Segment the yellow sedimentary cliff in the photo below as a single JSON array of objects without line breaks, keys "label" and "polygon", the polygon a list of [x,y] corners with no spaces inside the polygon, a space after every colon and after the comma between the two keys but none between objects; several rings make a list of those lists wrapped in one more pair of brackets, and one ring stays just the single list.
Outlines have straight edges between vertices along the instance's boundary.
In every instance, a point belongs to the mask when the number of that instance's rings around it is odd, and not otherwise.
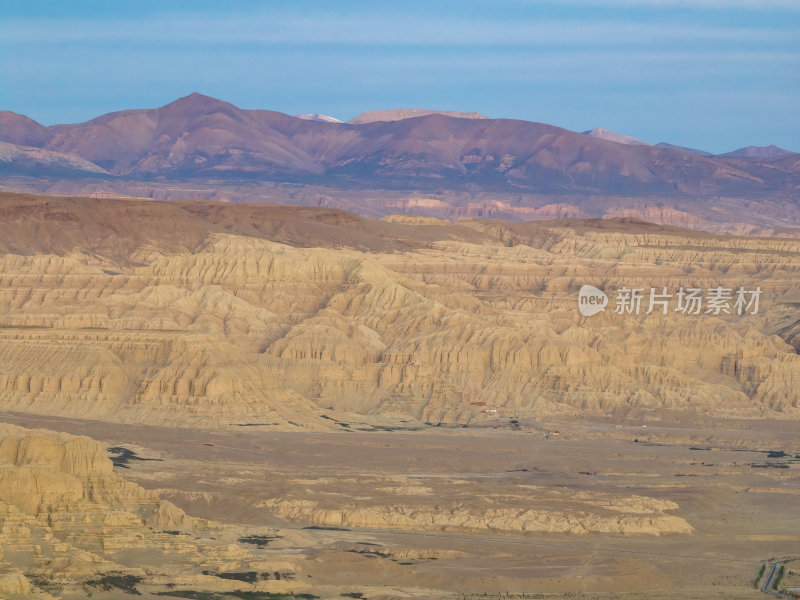
[{"label": "yellow sedimentary cliff", "polygon": [[[58,578],[63,571],[68,579],[117,567],[107,555],[111,552],[125,550],[141,550],[154,545],[160,532],[169,529],[191,529],[196,523],[173,505],[159,500],[155,495],[113,473],[112,464],[102,447],[94,440],[41,430],[30,430],[0,423],[0,560],[4,555],[14,567],[25,567],[28,572]],[[4,570],[0,565],[0,593],[5,597],[50,597],[47,593],[35,587],[19,569]]]},{"label": "yellow sedimentary cliff", "polygon": [[[158,591],[178,585],[192,589],[284,591],[283,583],[265,575],[257,582],[242,582],[217,578],[209,573],[258,566],[263,570],[279,568],[287,572],[294,567],[283,561],[259,558],[239,538],[249,530],[191,517],[169,502],[116,474],[103,446],[95,440],[44,430],[32,430],[0,423],[0,598],[49,598],[68,591],[67,597],[85,597],[114,589],[122,597],[121,589],[138,596],[137,586]],[[297,534],[289,543],[297,543]]]},{"label": "yellow sedimentary cliff", "polygon": [[[627,221],[572,221],[519,224],[494,221],[447,222],[399,217],[380,222],[324,210],[180,204],[96,200],[96,219],[76,200],[47,200],[51,211],[59,209],[59,228],[22,210],[31,201],[11,196],[8,221],[18,225],[0,258],[0,389],[4,409],[110,420],[200,425],[253,424],[280,429],[337,427],[324,417],[326,408],[377,419],[472,423],[500,416],[599,414],[664,409],[750,417],[797,417],[800,413],[800,358],[797,354],[800,240],[718,236]],[[584,282],[603,288],[612,296],[618,288],[762,287],[761,307],[758,315],[618,315],[610,311],[587,319],[577,312],[577,291]]]}]

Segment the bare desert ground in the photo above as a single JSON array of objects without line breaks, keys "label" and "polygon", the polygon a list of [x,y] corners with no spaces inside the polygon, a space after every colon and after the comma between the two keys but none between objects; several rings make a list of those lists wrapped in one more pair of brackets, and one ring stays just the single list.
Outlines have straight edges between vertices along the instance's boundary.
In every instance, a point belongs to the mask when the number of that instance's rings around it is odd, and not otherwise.
[{"label": "bare desert ground", "polygon": [[[30,545],[7,542],[5,560],[26,571],[45,591],[67,598],[79,598],[89,590],[96,598],[121,597],[118,587],[105,594],[95,582],[106,573],[134,573],[137,591],[149,598],[170,592],[244,590],[314,595],[323,598],[446,598],[494,596],[557,598],[756,598],[762,595],[751,586],[766,559],[797,558],[800,541],[800,450],[794,430],[784,423],[752,422],[740,429],[651,426],[572,422],[562,435],[548,438],[539,430],[457,429],[393,432],[314,433],[214,430],[202,431],[3,413],[2,420],[30,428],[43,427],[98,438],[111,458],[130,456],[113,471],[197,518],[166,523],[166,534],[138,524],[116,531],[117,542],[98,549],[95,535],[72,535],[68,549],[42,540],[39,553],[27,551]],[[62,566],[79,553],[87,564],[83,573]],[[268,573],[263,581],[248,582],[247,573]]]}]

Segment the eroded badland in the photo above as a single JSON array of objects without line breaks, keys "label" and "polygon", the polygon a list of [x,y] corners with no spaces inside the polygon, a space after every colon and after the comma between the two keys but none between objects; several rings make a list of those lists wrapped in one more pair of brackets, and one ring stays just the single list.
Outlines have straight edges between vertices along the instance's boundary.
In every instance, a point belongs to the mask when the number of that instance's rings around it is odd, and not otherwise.
[{"label": "eroded badland", "polygon": [[[800,555],[800,356],[800,239],[723,236],[626,220],[570,220],[522,223],[482,220],[451,222],[404,216],[373,220],[329,209],[181,202],[64,198],[0,194],[0,410],[0,597],[123,598],[455,598],[502,594],[549,598],[758,598],[753,582],[763,561]],[[614,295],[620,288],[761,288],[757,314],[618,314],[612,309],[588,318],[577,312],[578,290],[588,283]]]}]

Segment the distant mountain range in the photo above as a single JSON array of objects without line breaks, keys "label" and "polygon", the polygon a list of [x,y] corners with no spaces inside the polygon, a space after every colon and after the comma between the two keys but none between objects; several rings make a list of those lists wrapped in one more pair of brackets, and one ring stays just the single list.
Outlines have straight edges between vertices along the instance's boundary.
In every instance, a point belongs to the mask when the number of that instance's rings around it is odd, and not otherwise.
[{"label": "distant mountain range", "polygon": [[741,157],[746,158],[769,159],[776,158],[791,154],[793,153],[791,152],[773,145],[761,147],[755,146],[749,146],[727,153],[718,156],[727,157]]},{"label": "distant mountain range", "polygon": [[[792,152],[773,145],[760,147],[756,146],[748,146],[726,153],[715,155],[719,157],[730,157],[764,159],[771,159],[793,154]],[[650,145],[645,142],[629,136],[600,128],[596,128],[592,130],[583,132],[586,135],[620,143],[632,145]],[[657,148],[675,150],[700,156],[716,156],[709,152],[663,142],[653,145]]]},{"label": "distant mountain range", "polygon": [[[369,208],[347,205],[349,190],[383,192],[394,197],[403,194],[449,196],[454,207],[480,195],[504,198],[521,209],[534,209],[569,198],[569,206],[579,206],[577,214],[591,216],[585,198],[672,198],[759,198],[767,196],[796,204],[800,185],[800,155],[774,147],[746,148],[718,156],[667,144],[652,146],[630,137],[598,128],[583,134],[540,123],[506,119],[489,119],[477,113],[413,110],[369,111],[345,124],[324,114],[289,115],[267,110],[242,110],[231,104],[195,93],[156,109],[127,110],[107,114],[83,123],[46,127],[22,115],[0,111],[0,185],[6,189],[86,193],[89,188],[164,197],[168,190],[195,190],[194,195],[209,196],[208,189],[225,190],[226,200],[271,200],[252,191],[260,187],[292,189],[298,203],[326,203],[376,215],[398,212],[397,203],[382,206],[378,192]],[[420,202],[399,206],[399,210],[460,217],[440,206],[431,212]],[[516,218],[537,216],[526,210],[501,212],[501,216]],[[296,192],[300,189],[326,190],[322,195]]]}]

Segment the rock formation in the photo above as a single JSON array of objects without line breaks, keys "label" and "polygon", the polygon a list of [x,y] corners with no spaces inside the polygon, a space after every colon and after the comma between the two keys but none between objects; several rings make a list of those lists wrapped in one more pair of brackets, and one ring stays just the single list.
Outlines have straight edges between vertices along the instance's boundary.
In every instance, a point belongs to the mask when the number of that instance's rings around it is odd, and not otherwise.
[{"label": "rock formation", "polygon": [[206,573],[235,570],[257,564],[263,569],[279,566],[285,570],[293,568],[285,562],[261,561],[242,543],[235,543],[242,530],[190,517],[171,503],[114,473],[111,461],[100,444],[92,439],[44,430],[31,430],[0,423],[0,598],[48,598],[68,591],[71,598],[82,590],[88,596],[92,591],[118,589],[138,596],[137,586],[157,590],[170,589],[182,585],[191,589],[284,591],[281,581],[243,582],[215,577]]},{"label": "rock formation", "polygon": [[[0,388],[6,410],[124,421],[202,425],[251,424],[275,428],[341,428],[323,414],[332,406],[343,415],[434,422],[478,423],[492,415],[527,416],[616,413],[663,409],[733,416],[796,418],[800,411],[796,272],[800,246],[795,240],[716,236],[631,221],[572,221],[519,224],[476,220],[454,224],[401,218],[380,222],[324,211],[299,210],[297,220],[291,220],[292,209],[231,207],[230,219],[214,205],[95,200],[93,213],[81,212],[81,201],[49,199],[46,214],[58,215],[58,226],[25,210],[26,198],[4,197],[10,241],[0,259]],[[619,315],[610,310],[587,320],[577,312],[577,290],[586,282],[606,290],[612,298],[619,288],[716,287],[762,289],[759,314],[686,314]],[[148,211],[171,226],[148,225]]]},{"label": "rock formation", "polygon": [[[323,526],[414,529],[444,531],[515,533],[536,532],[581,534],[597,533],[647,534],[654,535],[691,533],[693,529],[683,518],[663,513],[678,508],[677,504],[633,497],[626,505],[619,506],[615,499],[606,500],[600,507],[596,502],[563,502],[563,510],[543,510],[497,507],[488,502],[483,506],[474,507],[433,505],[374,505],[328,508],[320,507],[315,501],[282,499],[269,499],[262,505],[282,517]],[[536,503],[536,497],[532,496],[527,502]]]}]

